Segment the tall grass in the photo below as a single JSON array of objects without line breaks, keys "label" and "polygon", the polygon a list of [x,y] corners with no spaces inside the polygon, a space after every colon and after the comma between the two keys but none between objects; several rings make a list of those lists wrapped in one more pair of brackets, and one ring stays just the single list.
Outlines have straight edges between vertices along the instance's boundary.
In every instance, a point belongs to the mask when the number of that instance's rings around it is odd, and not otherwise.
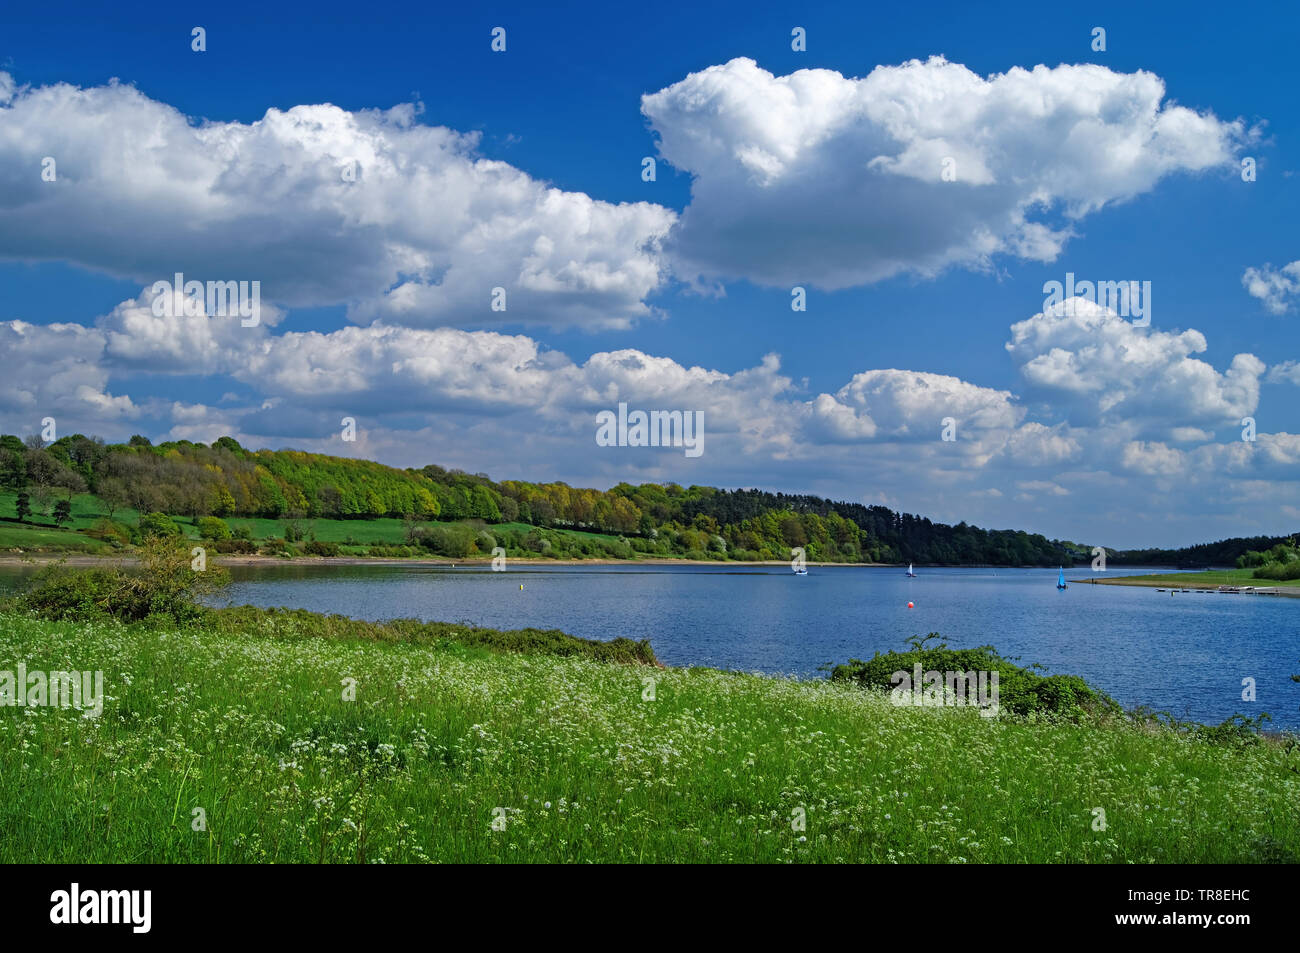
[{"label": "tall grass", "polygon": [[[171,621],[49,621],[11,610],[0,615],[0,669],[103,670],[108,699],[98,719],[67,709],[0,707],[0,862],[627,862],[1247,862],[1300,860],[1300,762],[1294,749],[1272,743],[1226,748],[1155,726],[981,717],[972,709],[895,708],[884,693],[841,682],[796,681],[703,669],[662,669],[550,654],[519,654],[458,643],[454,626],[439,638],[375,637],[301,613],[256,613],[193,626]],[[344,700],[348,679],[355,679],[355,700]]]}]

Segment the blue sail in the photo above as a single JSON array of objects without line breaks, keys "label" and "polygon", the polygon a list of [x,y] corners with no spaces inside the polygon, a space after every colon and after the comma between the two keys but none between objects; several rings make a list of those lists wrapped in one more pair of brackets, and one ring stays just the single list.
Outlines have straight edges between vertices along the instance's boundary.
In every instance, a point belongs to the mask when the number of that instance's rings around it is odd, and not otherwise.
[{"label": "blue sail", "polygon": [[1066,584],[1064,578],[1063,568],[1059,571],[1057,588],[1062,589],[1066,588]]}]

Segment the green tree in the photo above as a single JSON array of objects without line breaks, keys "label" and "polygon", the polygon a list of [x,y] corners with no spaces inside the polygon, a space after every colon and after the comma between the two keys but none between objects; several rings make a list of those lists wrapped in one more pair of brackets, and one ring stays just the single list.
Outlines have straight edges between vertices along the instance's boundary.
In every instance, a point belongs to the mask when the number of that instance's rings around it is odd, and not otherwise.
[{"label": "green tree", "polygon": [[56,502],[53,509],[53,516],[55,524],[59,526],[71,521],[72,517],[70,501],[65,499]]},{"label": "green tree", "polygon": [[120,477],[106,477],[99,480],[96,493],[108,508],[107,517],[111,520],[116,510],[129,505],[130,495],[127,485]]},{"label": "green tree", "polygon": [[0,446],[0,488],[11,489],[17,489],[26,485],[27,478],[24,457],[26,451],[19,442],[19,450],[15,451],[8,446]]},{"label": "green tree", "polygon": [[29,494],[25,490],[18,492],[16,500],[16,511],[18,522],[24,522],[32,513]]},{"label": "green tree", "polygon": [[141,535],[147,539],[152,538],[167,538],[181,536],[181,530],[168,515],[160,512],[153,512],[141,516],[139,520],[139,528]]},{"label": "green tree", "polygon": [[229,526],[223,519],[213,516],[207,516],[199,519],[196,525],[201,538],[207,540],[227,540],[231,538],[232,534]]}]

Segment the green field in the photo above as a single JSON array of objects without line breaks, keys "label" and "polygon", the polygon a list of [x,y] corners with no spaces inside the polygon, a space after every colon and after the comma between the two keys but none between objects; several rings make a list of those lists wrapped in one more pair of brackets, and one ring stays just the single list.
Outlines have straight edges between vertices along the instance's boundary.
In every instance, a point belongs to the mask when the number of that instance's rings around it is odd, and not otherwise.
[{"label": "green field", "polygon": [[[1184,572],[1122,577],[1095,578],[1098,584],[1179,588],[1216,588],[1220,586],[1243,586],[1293,588],[1300,586],[1300,580],[1279,581],[1254,578],[1252,569],[1228,569],[1197,572]],[[1092,579],[1079,579],[1078,582],[1090,582]]]},{"label": "green field", "polygon": [[62,552],[96,554],[108,551],[107,545],[101,541],[90,538],[73,530],[4,522],[0,522],[0,553],[16,550],[27,552]]},{"label": "green field", "polygon": [[[17,549],[30,552],[108,553],[113,547],[81,533],[107,516],[107,506],[91,493],[72,496],[72,521],[58,528],[51,518],[37,515],[22,523],[16,522],[16,493],[0,491],[0,553]],[[402,545],[406,543],[406,524],[400,519],[345,520],[318,518],[292,520],[232,517],[226,520],[232,531],[243,526],[251,529],[254,540],[283,539],[288,526],[293,522],[320,541],[345,545],[344,555],[365,555],[365,547],[372,545]],[[618,538],[610,535],[563,529],[549,531],[576,539],[614,543]],[[194,519],[173,515],[174,520],[188,538],[197,539],[198,535]],[[528,524],[514,522],[487,526],[489,530],[510,530],[527,534],[538,529]],[[133,509],[117,509],[112,516],[116,522],[136,524],[139,514]]]},{"label": "green field", "polygon": [[[0,616],[0,670],[23,658],[29,670],[103,670],[108,702],[98,719],[68,709],[0,707],[0,862],[765,862],[1300,862],[1300,752],[1282,743],[1218,746],[1160,727],[981,718],[972,708],[894,708],[884,693],[845,684],[492,651],[443,639],[422,642],[355,636],[303,613],[247,620],[242,626],[51,622],[11,612]],[[356,700],[343,699],[344,679],[356,679]]]}]

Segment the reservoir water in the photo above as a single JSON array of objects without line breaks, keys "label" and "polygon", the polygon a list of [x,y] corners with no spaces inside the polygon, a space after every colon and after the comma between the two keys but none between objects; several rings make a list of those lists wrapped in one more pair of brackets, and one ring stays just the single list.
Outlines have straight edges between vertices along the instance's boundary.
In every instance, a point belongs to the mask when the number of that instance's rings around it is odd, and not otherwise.
[{"label": "reservoir water", "polygon": [[[1141,705],[1214,724],[1235,714],[1271,713],[1274,728],[1300,729],[1300,686],[1289,678],[1300,671],[1300,598],[1163,592],[1148,588],[1076,584],[1058,593],[1056,569],[920,569],[912,580],[899,568],[813,567],[805,577],[780,567],[664,565],[513,566],[501,573],[487,567],[343,566],[324,564],[231,568],[233,583],[219,603],[293,607],[372,620],[400,617],[471,623],[498,628],[557,628],[581,637],[649,639],[663,663],[823,678],[822,666],[904,647],[909,636],[938,631],[952,648],[992,644],[1005,657],[1084,677],[1126,706]],[[1257,701],[1242,701],[1245,678],[1255,679]],[[1067,580],[1091,577],[1088,566],[1067,573]],[[1132,575],[1153,570],[1126,567],[1109,575]]]}]

